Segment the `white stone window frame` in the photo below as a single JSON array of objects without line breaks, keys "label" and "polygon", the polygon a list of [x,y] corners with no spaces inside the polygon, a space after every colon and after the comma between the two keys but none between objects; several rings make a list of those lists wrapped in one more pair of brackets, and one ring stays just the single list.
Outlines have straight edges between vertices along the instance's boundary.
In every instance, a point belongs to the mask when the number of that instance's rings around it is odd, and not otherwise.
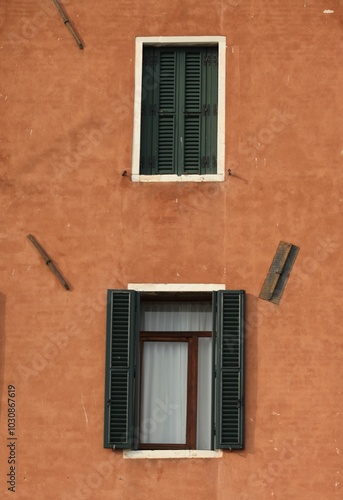
[{"label": "white stone window frame", "polygon": [[[193,458],[221,458],[223,454],[222,450],[135,450],[123,450],[123,458],[130,459],[160,459]],[[135,290],[141,292],[209,292],[221,290],[225,290],[226,288],[225,284],[192,283],[188,284],[161,283],[129,283],[127,288],[130,290]]]},{"label": "white stone window frame", "polygon": [[[134,182],[220,182],[225,180],[225,90],[226,68],[226,36],[164,36],[162,37],[136,37],[135,62],[135,83],[134,106],[134,124],[131,180]],[[208,46],[213,45],[218,47],[218,95],[217,150],[217,174],[195,175],[140,175],[140,149],[141,127],[141,107],[142,83],[143,45],[148,45],[159,46],[166,45],[170,46],[174,45],[185,46]]]}]

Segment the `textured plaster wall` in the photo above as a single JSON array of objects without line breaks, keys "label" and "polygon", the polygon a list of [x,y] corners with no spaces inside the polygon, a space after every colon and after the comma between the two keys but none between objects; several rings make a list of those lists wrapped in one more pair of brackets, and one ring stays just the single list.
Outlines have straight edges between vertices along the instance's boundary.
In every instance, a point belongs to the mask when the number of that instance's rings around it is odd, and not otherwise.
[{"label": "textured plaster wall", "polygon": [[[7,491],[7,385],[14,384],[17,396],[16,499],[72,500],[194,499],[205,500],[322,500],[342,498],[342,302],[343,112],[343,8],[339,0],[243,0],[209,1],[71,0],[62,2],[86,46],[81,52],[50,1],[9,0],[0,4],[0,105],[2,126],[0,148],[0,372],[1,406],[0,435],[0,497],[14,494]],[[106,288],[126,288],[128,283],[225,283],[227,287],[247,290],[247,348],[246,449],[217,459],[131,460],[102,447],[103,419]],[[226,168],[232,171],[223,183],[140,184],[131,182],[135,36],[225,35],[227,39],[226,136]],[[301,249],[279,307],[257,299],[279,240],[289,241]],[[69,293],[57,282],[26,237],[29,232],[35,235],[71,283]]]}]

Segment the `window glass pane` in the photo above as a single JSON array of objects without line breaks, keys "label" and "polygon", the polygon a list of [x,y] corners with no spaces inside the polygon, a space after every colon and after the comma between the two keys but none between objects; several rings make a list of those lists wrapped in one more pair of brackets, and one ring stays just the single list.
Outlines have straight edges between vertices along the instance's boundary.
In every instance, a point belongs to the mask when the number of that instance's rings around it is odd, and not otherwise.
[{"label": "window glass pane", "polygon": [[202,303],[182,302],[184,303],[174,302],[141,302],[141,331],[148,331],[208,331],[212,331],[212,319],[211,304],[206,302]]},{"label": "window glass pane", "polygon": [[162,342],[146,341],[143,345],[142,388],[141,420],[140,425],[140,439],[141,443],[185,444],[186,440],[187,387],[188,346],[188,342]]},{"label": "window glass pane", "polygon": [[212,339],[207,337],[199,338],[198,351],[198,377],[197,420],[197,449],[206,450],[211,450],[211,394],[212,384],[211,380],[212,364]]}]

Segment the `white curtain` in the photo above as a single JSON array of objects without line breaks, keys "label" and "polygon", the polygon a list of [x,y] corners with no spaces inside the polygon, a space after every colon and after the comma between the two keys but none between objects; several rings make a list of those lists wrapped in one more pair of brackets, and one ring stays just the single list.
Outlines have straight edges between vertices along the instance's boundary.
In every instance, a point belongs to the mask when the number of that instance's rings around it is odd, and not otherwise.
[{"label": "white curtain", "polygon": [[186,302],[180,303],[142,303],[141,331],[212,331],[212,323],[211,304],[207,303],[190,303]]},{"label": "white curtain", "polygon": [[199,339],[198,350],[198,387],[197,410],[197,449],[206,450],[211,450],[211,405],[212,383],[212,338],[204,337]]},{"label": "white curtain", "polygon": [[[188,342],[145,341],[143,345],[142,390],[141,398],[142,404],[141,413],[140,438],[142,443],[184,444],[186,437]],[[142,302],[141,331],[211,331],[212,327],[211,303],[146,303]],[[197,449],[210,449],[211,397],[211,338],[199,338],[198,378]]]},{"label": "white curtain", "polygon": [[187,398],[187,366],[188,346],[186,342],[149,342],[144,342],[143,355],[142,407],[141,420],[141,443],[165,443],[174,444],[186,442],[186,420]]}]

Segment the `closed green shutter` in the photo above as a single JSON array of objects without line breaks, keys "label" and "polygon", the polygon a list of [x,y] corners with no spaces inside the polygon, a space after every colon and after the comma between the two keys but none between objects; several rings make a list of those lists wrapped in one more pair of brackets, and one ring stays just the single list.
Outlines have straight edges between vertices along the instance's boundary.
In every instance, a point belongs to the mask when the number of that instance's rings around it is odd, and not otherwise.
[{"label": "closed green shutter", "polygon": [[204,71],[203,58],[202,50],[189,49],[185,51],[184,61],[185,69],[184,92],[184,108],[182,112],[184,116],[184,131],[182,135],[184,139],[183,164],[182,173],[187,174],[200,174],[201,162],[201,132],[204,119],[202,115],[202,103],[204,99],[203,93],[204,87],[203,83]]},{"label": "closed green shutter", "polygon": [[157,133],[158,127],[157,116],[158,100],[158,89],[159,75],[156,68],[156,55],[154,47],[145,47],[143,54],[142,91],[141,118],[141,143],[140,166],[140,173],[144,175],[150,175],[155,173],[156,167]]},{"label": "closed green shutter", "polygon": [[217,47],[148,47],[143,48],[142,99],[141,140],[141,159],[140,172],[147,175],[156,174],[202,174],[217,173],[217,143],[218,51]]},{"label": "closed green shutter", "polygon": [[185,49],[185,79],[184,83],[185,97],[184,113],[185,118],[184,127],[184,153],[183,174],[205,174],[216,173],[217,169],[217,110],[218,88],[218,67],[217,62],[218,51],[216,47]]},{"label": "closed green shutter", "polygon": [[176,110],[177,104],[176,100],[177,68],[177,54],[175,50],[164,49],[164,50],[156,50],[156,74],[159,74],[157,117],[157,149],[156,153],[157,159],[157,163],[156,174],[174,174],[177,154],[176,133]]},{"label": "closed green shutter", "polygon": [[244,328],[245,306],[245,291],[218,291],[218,322],[216,382],[216,403],[217,407],[216,424],[216,448],[221,449],[242,449],[244,445]]},{"label": "closed green shutter", "polygon": [[104,446],[110,448],[133,448],[135,422],[133,422],[135,353],[137,341],[136,312],[136,291],[125,291],[109,290],[107,306],[107,330],[105,408],[105,425]]},{"label": "closed green shutter", "polygon": [[205,115],[202,134],[204,138],[205,150],[203,157],[201,174],[215,174],[217,171],[217,139],[218,117],[218,51],[217,47],[211,47],[206,49],[206,55],[204,55],[206,62],[206,82],[204,83],[205,89]]}]

